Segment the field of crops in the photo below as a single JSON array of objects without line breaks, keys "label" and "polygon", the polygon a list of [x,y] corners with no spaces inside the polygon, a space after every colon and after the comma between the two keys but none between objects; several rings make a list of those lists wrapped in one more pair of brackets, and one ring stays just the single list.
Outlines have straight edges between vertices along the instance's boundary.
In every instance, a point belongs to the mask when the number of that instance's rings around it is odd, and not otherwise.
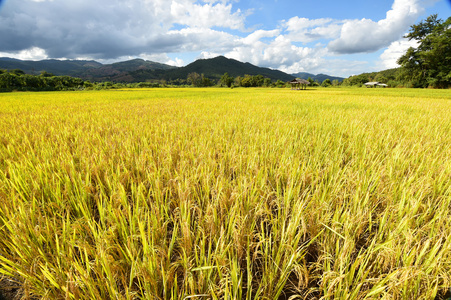
[{"label": "field of crops", "polygon": [[35,299],[432,299],[447,299],[451,282],[451,92],[446,90],[380,89],[313,89],[302,91],[283,89],[191,89],[164,89],[0,94],[0,274],[0,291],[5,295]]}]

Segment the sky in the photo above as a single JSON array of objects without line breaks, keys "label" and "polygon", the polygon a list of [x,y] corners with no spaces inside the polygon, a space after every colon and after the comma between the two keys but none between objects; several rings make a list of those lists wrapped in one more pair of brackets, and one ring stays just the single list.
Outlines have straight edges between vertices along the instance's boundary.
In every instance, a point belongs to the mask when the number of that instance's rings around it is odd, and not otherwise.
[{"label": "sky", "polygon": [[301,0],[295,1],[269,0],[68,0],[0,0],[0,57],[9,57],[27,60],[58,59],[83,59],[109,63],[137,58],[178,66],[183,66],[201,58],[211,58],[219,55],[260,66],[279,70],[292,74],[300,72],[319,73],[343,77],[397,67],[396,60],[414,43],[403,38],[411,26],[433,14],[444,20],[451,16],[451,0],[344,0]]}]

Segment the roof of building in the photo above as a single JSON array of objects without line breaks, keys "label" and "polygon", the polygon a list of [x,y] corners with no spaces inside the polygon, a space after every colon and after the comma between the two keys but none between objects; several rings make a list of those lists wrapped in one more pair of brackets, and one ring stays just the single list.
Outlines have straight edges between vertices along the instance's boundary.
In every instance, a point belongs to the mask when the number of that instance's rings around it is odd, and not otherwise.
[{"label": "roof of building", "polygon": [[294,79],[288,83],[294,84],[298,83],[299,84],[305,84],[307,85],[311,83],[308,80],[296,78],[297,79]]}]

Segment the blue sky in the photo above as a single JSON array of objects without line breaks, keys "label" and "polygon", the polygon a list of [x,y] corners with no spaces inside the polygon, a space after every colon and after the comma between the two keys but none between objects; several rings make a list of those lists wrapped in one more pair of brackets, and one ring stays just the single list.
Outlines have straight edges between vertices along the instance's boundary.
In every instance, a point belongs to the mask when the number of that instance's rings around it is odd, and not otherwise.
[{"label": "blue sky", "polygon": [[438,14],[440,18],[445,19],[451,16],[451,3],[446,0],[384,0],[374,1],[360,0],[334,1],[330,0],[304,1],[260,0],[96,0],[0,0],[0,56],[31,60],[50,59],[92,59],[105,63],[140,58],[180,66],[188,64],[199,58],[209,58],[221,55],[260,66],[281,70],[288,73],[307,72],[317,74],[321,73],[346,77],[351,75],[397,67],[396,60],[412,43],[402,38],[412,25],[432,14]]}]

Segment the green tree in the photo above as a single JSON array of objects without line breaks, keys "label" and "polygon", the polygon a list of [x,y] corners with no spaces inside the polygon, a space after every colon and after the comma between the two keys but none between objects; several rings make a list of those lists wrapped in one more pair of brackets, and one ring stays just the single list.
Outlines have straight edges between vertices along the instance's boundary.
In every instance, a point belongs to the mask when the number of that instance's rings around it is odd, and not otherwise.
[{"label": "green tree", "polygon": [[255,87],[259,87],[263,86],[264,82],[264,76],[259,74],[260,75],[257,75],[253,76],[253,82],[252,86]]},{"label": "green tree", "polygon": [[369,81],[370,81],[368,74],[364,73],[363,74],[351,76],[350,77],[343,80],[343,85],[346,86],[361,86],[365,83]]},{"label": "green tree", "polygon": [[241,82],[242,78],[241,76],[237,76],[234,81],[234,85],[237,86],[241,86]]},{"label": "green tree", "polygon": [[197,72],[193,72],[188,74],[187,78],[188,84],[189,82],[192,86],[196,86],[197,87],[201,85],[202,80],[201,75],[200,76]]},{"label": "green tree", "polygon": [[55,75],[46,71],[42,71],[40,75],[40,76],[45,77],[52,77]]},{"label": "green tree", "polygon": [[286,86],[286,83],[282,81],[279,79],[278,79],[275,84],[276,87],[283,88]]},{"label": "green tree", "polygon": [[419,46],[409,48],[403,56],[399,58],[398,63],[401,67],[401,73],[400,77],[411,82],[414,87],[424,87],[431,86],[439,88],[446,88],[451,86],[451,16],[445,21],[438,19],[436,14],[430,16],[425,20],[416,25],[411,26],[410,31],[405,37],[411,40],[416,40]]},{"label": "green tree", "polygon": [[378,73],[375,77],[374,80],[378,82],[385,83],[389,82],[388,81],[388,79],[382,74]]},{"label": "green tree", "polygon": [[264,84],[262,84],[266,87],[267,87],[271,86],[272,82],[273,81],[269,78],[265,78],[264,80]]},{"label": "green tree", "polygon": [[234,82],[235,79],[233,77],[229,76],[230,75],[226,72],[221,78],[220,80],[221,86],[226,85],[224,86],[231,87]]},{"label": "green tree", "polygon": [[16,88],[20,87],[19,76],[16,75],[12,73],[7,72],[0,75],[0,89],[9,90],[18,89]]},{"label": "green tree", "polygon": [[240,86],[245,87],[249,87],[253,86],[253,81],[252,76],[246,74],[244,77],[244,78],[241,79]]},{"label": "green tree", "polygon": [[321,85],[323,87],[328,87],[332,85],[332,83],[330,79],[328,78],[324,80]]},{"label": "green tree", "polygon": [[214,85],[214,84],[211,80],[210,78],[204,76],[204,74],[201,74],[201,79],[200,86],[205,87],[209,87]]},{"label": "green tree", "polygon": [[25,74],[25,72],[23,70],[19,69],[12,69],[14,70],[10,70],[9,72],[16,75],[20,76]]}]

